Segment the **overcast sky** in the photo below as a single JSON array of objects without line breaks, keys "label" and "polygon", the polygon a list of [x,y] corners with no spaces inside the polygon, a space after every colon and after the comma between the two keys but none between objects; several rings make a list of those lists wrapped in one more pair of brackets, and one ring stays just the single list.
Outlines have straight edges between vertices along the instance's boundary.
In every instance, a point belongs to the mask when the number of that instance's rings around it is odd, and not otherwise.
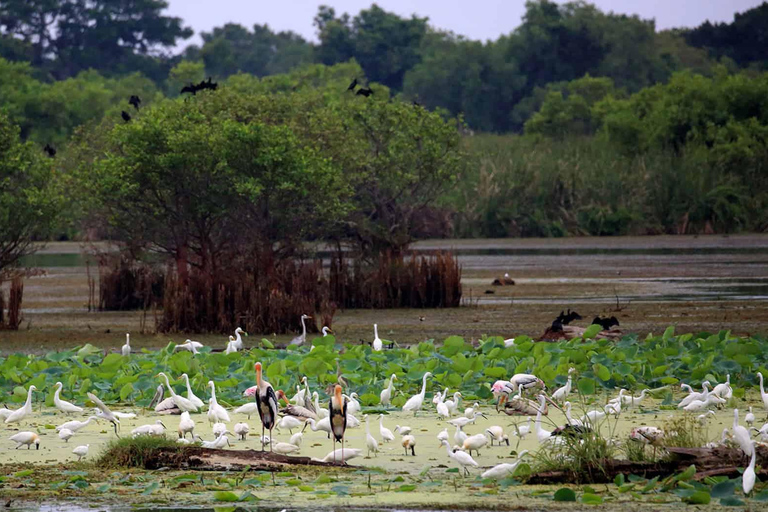
[{"label": "overcast sky", "polygon": [[[236,22],[250,28],[257,23],[266,23],[275,30],[292,30],[311,40],[316,40],[312,21],[320,4],[333,6],[338,14],[345,12],[354,15],[371,5],[372,1],[335,0],[168,0],[170,13],[181,18],[196,31],[195,37],[179,46],[199,42],[199,33],[230,22]],[[377,0],[377,4],[384,9],[405,16],[413,14],[423,17],[428,17],[432,26],[449,30],[472,39],[487,40],[509,32],[519,25],[526,0]],[[657,29],[685,26],[695,26],[708,19],[712,21],[732,21],[734,12],[741,12],[760,4],[762,0],[592,0],[601,10],[629,14],[637,14],[644,18],[655,18]]]}]

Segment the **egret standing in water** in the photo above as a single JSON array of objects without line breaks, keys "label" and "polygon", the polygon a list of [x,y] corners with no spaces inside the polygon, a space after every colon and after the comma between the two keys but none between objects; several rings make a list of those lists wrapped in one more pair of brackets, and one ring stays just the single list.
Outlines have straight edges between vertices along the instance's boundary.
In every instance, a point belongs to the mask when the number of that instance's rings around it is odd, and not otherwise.
[{"label": "egret standing in water", "polygon": [[131,353],[130,338],[130,334],[126,332],[126,342],[121,348],[121,352],[123,356],[129,356]]},{"label": "egret standing in water", "polygon": [[383,343],[381,339],[379,338],[377,324],[374,324],[374,331],[375,335],[374,339],[372,343],[372,349],[375,351],[381,351],[383,347]]},{"label": "egret standing in water", "polygon": [[60,410],[65,413],[79,413],[83,411],[83,408],[75,405],[67,401],[60,399],[60,395],[63,385],[61,382],[57,382],[54,386],[56,389],[54,396],[54,405]]},{"label": "egret standing in water", "polygon": [[330,420],[333,437],[333,448],[335,454],[335,443],[341,441],[342,461],[344,457],[344,436],[347,424],[347,404],[342,395],[342,390],[341,386],[337,384],[334,389],[334,393],[330,400],[329,405]]},{"label": "egret standing in water", "polygon": [[391,399],[393,390],[393,382],[398,379],[395,374],[392,374],[387,387],[381,391],[380,396],[380,403],[382,406],[386,406],[390,404]]},{"label": "egret standing in water", "polygon": [[193,412],[197,412],[198,408],[192,401],[186,398],[175,393],[173,389],[170,385],[168,376],[163,372],[159,372],[156,376],[163,378],[165,381],[166,387],[170,394],[173,402],[182,412],[186,411]]},{"label": "egret standing in water", "polygon": [[11,413],[5,420],[6,424],[14,423],[22,421],[25,417],[32,414],[32,405],[31,407],[32,393],[37,389],[34,385],[30,385],[28,389],[26,402],[23,406],[16,410]]},{"label": "egret standing in water", "polygon": [[404,412],[413,411],[415,416],[417,412],[421,409],[425,397],[426,385],[426,381],[428,377],[432,375],[431,372],[426,372],[423,376],[422,388],[420,393],[411,397],[403,406],[402,409]]},{"label": "egret standing in water", "polygon": [[[270,439],[272,439],[272,429],[274,428],[278,411],[278,402],[273,387],[266,381],[262,377],[262,366],[261,362],[257,362],[254,367],[256,374],[256,382],[258,389],[256,396],[256,401],[258,405],[258,410],[262,425],[262,439],[266,429],[270,430]],[[272,451],[272,446],[270,443],[270,451]]]}]

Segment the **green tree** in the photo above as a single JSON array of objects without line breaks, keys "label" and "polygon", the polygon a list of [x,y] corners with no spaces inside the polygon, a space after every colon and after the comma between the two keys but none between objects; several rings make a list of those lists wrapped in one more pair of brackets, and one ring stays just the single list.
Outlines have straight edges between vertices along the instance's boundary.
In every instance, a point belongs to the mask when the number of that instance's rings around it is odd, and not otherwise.
[{"label": "green tree", "polygon": [[46,241],[54,228],[61,202],[54,183],[55,176],[51,162],[43,157],[41,152],[31,144],[19,142],[19,128],[13,125],[7,117],[0,114],[0,277],[23,256],[34,252],[33,241]]},{"label": "green tree", "polygon": [[333,64],[355,58],[363,69],[367,78],[397,90],[401,90],[406,72],[420,61],[419,49],[421,42],[427,31],[427,19],[413,16],[408,20],[388,12],[373,4],[369,9],[360,11],[358,15],[351,19],[346,13],[338,19],[333,9],[322,5],[314,21],[319,33],[320,44],[317,50],[317,57],[323,64]]},{"label": "green tree", "polygon": [[192,35],[191,29],[184,27],[180,19],[162,14],[169,4],[163,0],[136,0],[128,2],[109,0],[8,0],[0,3],[0,33],[18,38],[32,46],[32,65],[48,69],[58,78],[74,76],[81,71],[91,68],[115,74],[141,70],[146,73],[157,68],[153,58],[175,46],[178,39],[185,39]]},{"label": "green tree", "polygon": [[254,25],[252,33],[240,25],[230,23],[221,28],[217,27],[210,33],[201,33],[204,43],[200,51],[200,56],[205,64],[206,73],[224,78],[240,72],[261,76],[287,72],[298,66],[312,61],[312,46],[299,35],[289,31],[275,33],[266,25]]}]

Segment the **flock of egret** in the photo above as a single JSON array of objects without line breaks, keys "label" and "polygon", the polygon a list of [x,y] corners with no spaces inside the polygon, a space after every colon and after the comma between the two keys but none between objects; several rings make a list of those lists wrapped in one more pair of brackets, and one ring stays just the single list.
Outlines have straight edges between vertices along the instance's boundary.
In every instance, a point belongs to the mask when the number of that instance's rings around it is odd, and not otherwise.
[{"label": "flock of egret", "polygon": [[[436,436],[439,445],[446,448],[446,456],[466,474],[480,465],[475,458],[489,445],[510,446],[510,435],[518,438],[517,444],[532,432],[540,445],[561,445],[565,438],[582,436],[591,431],[599,432],[601,420],[642,404],[650,390],[644,389],[635,397],[623,389],[603,406],[588,411],[579,418],[574,418],[568,398],[574,388],[574,370],[570,368],[565,384],[548,395],[543,381],[532,374],[517,374],[508,380],[495,381],[490,387],[499,407],[528,416],[507,433],[502,425],[492,425],[472,435],[463,431],[472,428],[480,417],[487,420],[492,411],[482,412],[479,402],[460,410],[462,394],[458,389],[451,397],[447,388],[434,394],[432,401],[436,422],[444,427]],[[256,385],[243,392],[248,402],[233,410],[232,415],[250,418],[258,413],[262,428],[258,443],[263,449],[286,455],[300,451],[305,431],[321,432],[332,440],[332,452],[318,460],[344,462],[363,455],[363,450],[345,445],[347,429],[360,427],[363,423],[356,416],[363,411],[356,392],[345,394],[341,384],[333,386],[325,408],[321,405],[319,392],[311,392],[307,377],[302,378],[292,398],[263,379],[261,362],[257,362],[254,367]],[[230,412],[216,400],[216,384],[210,380],[206,415],[214,439],[206,441],[198,433],[194,413],[203,413],[207,403],[194,394],[187,374],[179,376],[186,386],[186,396],[176,393],[166,372],[158,372],[158,393],[153,401],[154,411],[160,415],[179,414],[178,443],[200,442],[203,447],[220,449],[230,446],[229,435],[247,443],[251,429],[244,418],[234,424],[232,433],[227,425],[233,422]],[[749,431],[759,434],[762,441],[768,441],[768,422],[759,429],[752,427],[756,419],[751,407],[745,418],[748,427],[740,426],[738,409],[733,410],[733,425],[723,432],[722,441],[732,441],[750,460],[743,477],[743,491],[749,494],[755,482],[756,444]],[[715,414],[711,407],[723,407],[733,396],[729,375],[726,381],[712,388],[709,382],[704,382],[700,393],[684,383],[681,388],[689,392],[677,406],[686,413],[699,413],[697,420],[704,423]],[[384,444],[398,442],[405,456],[416,456],[417,442],[424,442],[410,426],[397,424],[393,432],[384,425],[384,414],[379,414],[378,437],[371,433],[368,415],[364,415],[366,455],[376,457]],[[83,420],[72,419],[56,427],[57,435],[65,444],[93,421],[105,420],[113,424],[115,435],[119,435],[120,420],[135,419],[137,414],[112,410],[95,395],[88,392],[87,397],[95,406],[96,413]],[[665,433],[658,427],[643,425],[632,428],[629,438],[657,449],[664,446]],[[404,419],[423,411],[430,371],[422,375],[420,392],[407,399],[396,417]],[[21,424],[32,414],[33,394],[37,388],[30,384],[25,403],[17,410],[0,409],[0,416],[6,425]],[[529,450],[522,450],[514,460],[489,467],[480,475],[484,478],[503,478],[512,474]],[[84,408],[62,399],[63,384],[58,381],[54,386],[54,407],[64,415],[85,414]],[[166,436],[167,429],[161,418],[151,423],[138,426],[131,431],[132,436]],[[39,449],[41,440],[37,432],[23,431],[10,436],[17,449],[23,446]],[[563,411],[566,423],[549,431],[541,425],[550,405]],[[391,409],[397,375],[393,373],[382,386],[379,405]],[[235,351],[244,348],[239,327],[230,338],[227,349]],[[188,340],[175,348],[198,352],[203,344]],[[87,456],[90,444],[77,445],[72,452],[79,460]],[[768,411],[768,395],[763,388],[763,375],[758,373],[762,403]],[[289,432],[290,440],[278,442],[274,436],[274,428]],[[130,356],[130,339],[128,334],[121,353]],[[381,343],[375,326],[374,350]],[[452,444],[449,429],[455,429]],[[166,389],[170,397],[162,399]],[[307,337],[305,326],[301,337]]]}]

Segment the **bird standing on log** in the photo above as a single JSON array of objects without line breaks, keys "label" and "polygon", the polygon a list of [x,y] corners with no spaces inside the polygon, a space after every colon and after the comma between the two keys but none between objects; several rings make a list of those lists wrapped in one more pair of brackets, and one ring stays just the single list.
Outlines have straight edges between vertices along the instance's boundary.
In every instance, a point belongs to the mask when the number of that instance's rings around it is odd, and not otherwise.
[{"label": "bird standing on log", "polygon": [[[272,429],[274,428],[278,410],[278,402],[273,388],[268,382],[263,380],[262,375],[262,364],[258,361],[255,365],[256,379],[258,390],[256,394],[256,399],[259,414],[262,424],[262,440],[266,429],[270,431],[270,439],[272,439]],[[272,451],[272,446],[270,443],[270,451]]]},{"label": "bird standing on log", "polygon": [[337,384],[334,389],[334,393],[331,397],[329,405],[330,420],[333,437],[333,447],[335,452],[335,442],[340,441],[342,445],[342,460],[344,460],[344,436],[347,424],[347,404],[342,395],[342,387]]}]

